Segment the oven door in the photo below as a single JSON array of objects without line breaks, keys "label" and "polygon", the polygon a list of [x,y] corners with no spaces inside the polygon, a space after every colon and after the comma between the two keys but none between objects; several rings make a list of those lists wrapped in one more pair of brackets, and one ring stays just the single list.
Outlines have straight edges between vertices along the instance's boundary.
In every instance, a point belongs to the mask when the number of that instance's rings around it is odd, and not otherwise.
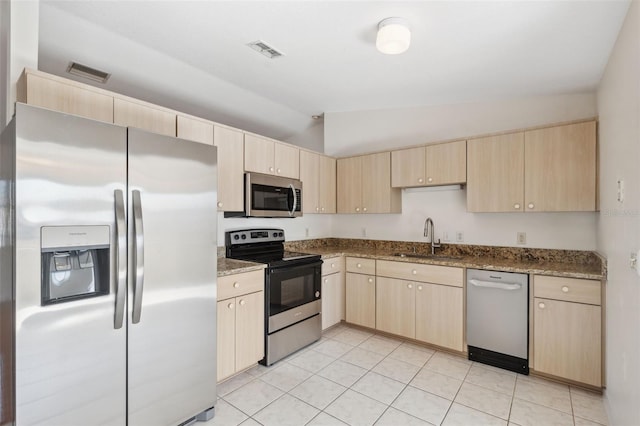
[{"label": "oven door", "polygon": [[302,197],[302,184],[299,180],[253,173],[245,173],[245,194],[246,198],[245,203],[245,210],[246,216],[253,217],[297,217],[302,216],[302,209],[301,205]]},{"label": "oven door", "polygon": [[320,308],[321,267],[322,261],[315,261],[311,263],[300,263],[290,266],[283,266],[269,269],[267,287],[268,306],[267,311],[270,333],[287,326],[320,313]]}]

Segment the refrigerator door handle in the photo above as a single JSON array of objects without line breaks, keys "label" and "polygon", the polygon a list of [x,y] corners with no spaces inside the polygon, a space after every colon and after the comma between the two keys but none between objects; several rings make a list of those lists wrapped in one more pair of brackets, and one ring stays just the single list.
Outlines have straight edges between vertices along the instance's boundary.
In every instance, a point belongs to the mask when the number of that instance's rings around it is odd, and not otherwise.
[{"label": "refrigerator door handle", "polygon": [[135,271],[133,278],[133,302],[132,323],[136,324],[140,322],[142,303],[143,288],[144,282],[144,237],[141,198],[139,190],[132,190],[132,205],[134,220],[133,224],[134,236],[134,258],[133,260]]},{"label": "refrigerator door handle", "polygon": [[127,252],[126,237],[126,231],[125,212],[123,190],[114,190],[115,219],[116,249],[116,298],[114,324],[114,329],[120,329],[123,325],[125,306],[127,268],[126,261]]}]

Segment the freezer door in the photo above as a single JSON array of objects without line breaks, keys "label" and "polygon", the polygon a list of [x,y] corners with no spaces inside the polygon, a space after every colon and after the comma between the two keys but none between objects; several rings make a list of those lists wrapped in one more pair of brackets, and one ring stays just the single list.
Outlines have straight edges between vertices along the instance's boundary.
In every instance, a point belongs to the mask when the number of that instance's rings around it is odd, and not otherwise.
[{"label": "freezer door", "polygon": [[217,242],[216,151],[215,147],[128,128],[129,161],[128,165],[129,187],[129,301],[128,305],[129,339],[128,402],[129,426],[176,425],[214,406],[216,401],[216,306]]},{"label": "freezer door", "polygon": [[[116,224],[115,191],[126,191],[126,128],[20,104],[16,106],[15,178],[15,339],[16,425],[71,425],[92,424],[122,426],[126,421],[126,327],[116,328]],[[78,297],[62,297],[52,304],[43,303],[42,248],[49,245],[56,247],[65,246],[59,252],[52,248],[44,257],[56,257],[51,295],[69,296],[62,289],[69,275],[81,271],[87,282],[85,291]],[[102,266],[109,283],[102,291],[91,294],[91,271]],[[101,230],[95,242],[106,256],[89,260],[84,249],[93,246],[91,230]],[[50,241],[43,241],[43,228],[51,231],[56,237],[45,237]]]}]

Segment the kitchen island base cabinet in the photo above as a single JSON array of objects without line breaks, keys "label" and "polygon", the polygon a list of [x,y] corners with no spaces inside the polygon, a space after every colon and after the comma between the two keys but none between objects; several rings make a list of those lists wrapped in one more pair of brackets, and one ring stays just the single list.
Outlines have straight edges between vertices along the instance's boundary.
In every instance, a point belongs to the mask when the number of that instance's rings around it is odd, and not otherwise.
[{"label": "kitchen island base cabinet", "polygon": [[346,322],[371,328],[375,328],[376,324],[375,311],[376,313],[376,280],[375,276],[346,272]]},{"label": "kitchen island base cabinet", "polygon": [[220,381],[254,365],[264,357],[264,274],[263,269],[251,272],[229,275],[218,278],[218,296],[220,300],[217,303],[217,380]]},{"label": "kitchen island base cabinet", "polygon": [[602,379],[602,326],[601,283],[598,281],[556,277],[534,276],[534,294],[533,315],[534,319],[533,342],[533,367],[535,371],[600,388],[603,384]]}]

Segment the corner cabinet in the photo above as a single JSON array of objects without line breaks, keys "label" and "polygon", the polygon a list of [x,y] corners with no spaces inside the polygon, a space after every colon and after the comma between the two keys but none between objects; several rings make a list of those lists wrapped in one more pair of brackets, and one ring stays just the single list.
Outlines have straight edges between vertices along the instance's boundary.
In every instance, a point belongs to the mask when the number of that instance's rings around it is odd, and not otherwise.
[{"label": "corner cabinet", "polygon": [[220,381],[255,364],[264,357],[264,274],[263,270],[218,277],[217,330],[217,380]]},{"label": "corner cabinet", "polygon": [[315,213],[323,214],[336,213],[336,160],[333,158],[305,150],[300,150],[300,179],[303,183],[303,199],[302,206],[304,214]]},{"label": "corner cabinet", "polygon": [[533,328],[533,367],[536,371],[596,387],[602,387],[602,290],[600,281],[535,275],[534,279]]},{"label": "corner cabinet", "polygon": [[596,211],[596,121],[580,123],[571,124],[470,140],[467,144],[467,210],[473,212]]},{"label": "corner cabinet", "polygon": [[299,154],[299,149],[292,146],[252,134],[245,133],[245,148],[244,167],[246,171],[272,175],[288,177],[298,179],[300,175]]},{"label": "corner cabinet", "polygon": [[466,183],[466,140],[446,143],[429,145],[421,147],[392,151],[391,155],[392,163],[392,187],[397,188],[457,184]]},{"label": "corner cabinet", "polygon": [[401,189],[391,188],[391,156],[390,152],[379,153],[341,159],[337,160],[337,213],[401,213]]}]

